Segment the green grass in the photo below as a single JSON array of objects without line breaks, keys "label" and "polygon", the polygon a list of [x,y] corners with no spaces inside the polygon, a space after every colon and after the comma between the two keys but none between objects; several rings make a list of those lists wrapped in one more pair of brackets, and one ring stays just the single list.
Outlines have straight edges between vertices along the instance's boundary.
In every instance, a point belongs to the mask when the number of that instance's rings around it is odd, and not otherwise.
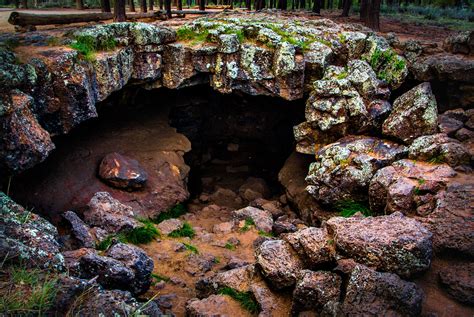
[{"label": "green grass", "polygon": [[165,220],[171,219],[173,218],[177,218],[187,213],[186,207],[182,204],[178,204],[164,212],[160,213],[156,218],[151,219],[152,222],[158,224]]},{"label": "green grass", "polygon": [[191,252],[191,253],[198,254],[199,254],[199,252],[196,246],[195,246],[191,244],[183,243],[183,244],[187,250]]},{"label": "green grass", "polygon": [[255,223],[253,219],[249,217],[245,219],[245,221],[244,226],[239,230],[242,232],[246,232],[251,229],[252,226],[255,226]]},{"label": "green grass", "polygon": [[338,74],[336,78],[339,80],[345,79],[348,75],[348,72],[346,71],[341,72],[340,74]]},{"label": "green grass", "polygon": [[240,292],[232,288],[228,287],[224,287],[220,289],[219,289],[218,293],[220,294],[229,296],[238,302],[241,306],[243,308],[253,314],[259,312],[260,308],[258,303],[251,292]]},{"label": "green grass", "polygon": [[115,239],[123,243],[140,244],[144,244],[148,243],[161,236],[160,232],[156,229],[154,225],[151,221],[147,220],[139,220],[143,222],[143,226],[138,227],[131,230],[127,232],[122,232],[118,234],[112,235],[107,236],[104,240],[96,244],[96,249],[102,251],[107,250],[112,244],[114,239]]},{"label": "green grass", "polygon": [[237,247],[233,244],[229,242],[227,242],[224,247],[229,250],[234,251],[236,248]]},{"label": "green grass", "polygon": [[140,227],[131,230],[125,233],[123,237],[126,242],[134,244],[143,244],[148,243],[152,241],[156,238],[160,236],[160,232],[155,227],[153,223],[144,223],[144,225]]},{"label": "green grass", "polygon": [[446,159],[444,155],[442,154],[438,154],[440,155],[436,155],[430,158],[428,161],[431,164],[440,164],[444,163]]},{"label": "green grass", "polygon": [[0,291],[0,315],[5,314],[9,316],[42,316],[52,305],[56,295],[57,289],[57,275],[36,269],[27,269],[21,265],[17,267],[8,267],[3,273],[7,280],[2,282],[3,285]]},{"label": "green grass", "polygon": [[357,202],[350,200],[339,201],[335,206],[338,211],[339,211],[341,216],[344,217],[350,217],[357,213],[357,212],[361,212],[364,216],[371,216],[372,214],[370,210],[365,204],[358,202]]},{"label": "green grass", "polygon": [[99,41],[96,37],[88,35],[83,35],[75,37],[75,42],[69,46],[79,52],[81,56],[84,60],[91,61],[95,60],[95,53],[98,51],[106,51],[113,50],[117,45],[115,38],[111,37],[107,37]]},{"label": "green grass", "polygon": [[192,227],[188,222],[184,222],[182,226],[178,229],[175,230],[168,234],[169,237],[177,238],[180,237],[188,237],[192,239],[195,235],[195,231]]},{"label": "green grass", "polygon": [[159,274],[152,273],[151,276],[155,281],[156,279],[156,282],[162,282],[160,281],[169,282],[170,280],[171,279],[167,276]]},{"label": "green grass", "polygon": [[268,237],[275,237],[275,234],[272,232],[266,232],[262,230],[259,230],[258,232],[259,236]]},{"label": "green grass", "polygon": [[190,41],[192,45],[196,45],[197,44],[206,42],[210,42],[209,38],[209,34],[208,30],[198,31],[196,31],[186,26],[182,26],[184,27],[180,27],[176,32],[177,34],[177,39],[180,41]]}]

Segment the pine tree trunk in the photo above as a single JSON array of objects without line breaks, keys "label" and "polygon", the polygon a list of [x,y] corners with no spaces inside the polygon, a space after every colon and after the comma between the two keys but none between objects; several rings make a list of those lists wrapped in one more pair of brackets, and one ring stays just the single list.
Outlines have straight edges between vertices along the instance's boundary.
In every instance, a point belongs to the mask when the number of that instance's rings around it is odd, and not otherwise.
[{"label": "pine tree trunk", "polygon": [[318,14],[320,14],[321,6],[321,0],[314,0],[313,5],[313,7],[312,12]]},{"label": "pine tree trunk", "polygon": [[149,5],[148,7],[149,11],[153,11],[154,9],[154,0],[149,0]]},{"label": "pine tree trunk", "polygon": [[159,0],[159,9],[162,10],[163,10],[164,6],[164,1],[163,0]]},{"label": "pine tree trunk", "polygon": [[126,21],[125,4],[125,0],[115,0],[114,11],[114,21],[117,22],[122,22]]},{"label": "pine tree trunk", "polygon": [[379,23],[380,12],[381,0],[370,0],[369,2],[370,4],[368,8],[367,20],[366,24],[367,26],[375,31],[379,31],[380,29],[380,21]]},{"label": "pine tree trunk", "polygon": [[183,9],[182,6],[182,0],[177,0],[177,8],[178,10],[182,10]]},{"label": "pine tree trunk", "polygon": [[343,0],[343,10],[341,16],[346,17],[350,16],[349,15],[350,9],[352,4],[352,0]]},{"label": "pine tree trunk", "polygon": [[368,9],[369,4],[369,0],[361,0],[360,3],[360,20],[364,22],[366,22],[367,21]]},{"label": "pine tree trunk", "polygon": [[20,5],[19,0],[15,0],[14,2],[16,10],[17,9],[18,9]]},{"label": "pine tree trunk", "polygon": [[111,12],[110,0],[101,0],[101,11],[104,12]]},{"label": "pine tree trunk", "polygon": [[130,10],[130,12],[136,12],[135,7],[135,5],[134,0],[129,0]]},{"label": "pine tree trunk", "polygon": [[164,0],[164,3],[167,17],[170,19],[172,18],[171,11],[171,0]]},{"label": "pine tree trunk", "polygon": [[140,10],[142,13],[146,13],[147,11],[147,7],[146,0],[140,0]]},{"label": "pine tree trunk", "polygon": [[200,0],[199,5],[199,10],[204,11],[205,9],[205,0]]},{"label": "pine tree trunk", "polygon": [[78,10],[82,10],[84,9],[83,0],[76,0],[76,7]]}]

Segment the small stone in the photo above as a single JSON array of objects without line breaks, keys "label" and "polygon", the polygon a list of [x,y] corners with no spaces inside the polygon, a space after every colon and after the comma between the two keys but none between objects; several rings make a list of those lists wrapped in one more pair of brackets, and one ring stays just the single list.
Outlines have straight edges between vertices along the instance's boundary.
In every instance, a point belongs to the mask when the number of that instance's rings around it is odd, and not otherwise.
[{"label": "small stone", "polygon": [[231,232],[232,232],[234,224],[233,222],[223,222],[225,223],[216,224],[213,226],[212,231],[213,233],[220,234],[227,234]]},{"label": "small stone", "polygon": [[94,248],[95,244],[94,238],[92,236],[89,231],[91,229],[72,211],[68,211],[63,214],[63,218],[68,221],[71,227],[71,231],[79,243],[79,247]]},{"label": "small stone", "polygon": [[183,223],[182,221],[178,219],[172,218],[173,219],[168,219],[163,221],[157,225],[157,229],[159,230],[161,234],[166,235],[167,235],[176,230],[182,227]]},{"label": "small stone", "polygon": [[257,229],[268,233],[272,231],[273,223],[273,218],[270,212],[249,206],[239,210],[234,211],[233,214],[237,219],[241,219],[243,220],[249,218],[253,220]]}]

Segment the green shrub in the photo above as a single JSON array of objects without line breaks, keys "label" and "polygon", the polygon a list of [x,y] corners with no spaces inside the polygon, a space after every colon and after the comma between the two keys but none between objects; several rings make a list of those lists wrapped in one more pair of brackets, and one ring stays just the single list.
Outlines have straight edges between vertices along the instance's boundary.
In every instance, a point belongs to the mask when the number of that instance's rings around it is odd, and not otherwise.
[{"label": "green shrub", "polygon": [[253,314],[259,312],[260,308],[258,303],[251,292],[241,292],[229,287],[224,287],[220,289],[219,289],[218,293],[220,294],[229,296],[238,302],[241,306],[243,308]]},{"label": "green shrub", "polygon": [[195,232],[191,225],[187,222],[184,222],[182,226],[180,228],[173,231],[167,236],[175,238],[180,237],[187,237],[192,238],[195,236]]},{"label": "green shrub", "polygon": [[186,207],[182,204],[178,204],[164,212],[161,213],[156,217],[150,220],[157,224],[161,223],[162,221],[174,218],[177,218],[187,213]]},{"label": "green shrub", "polygon": [[338,211],[339,211],[341,216],[346,217],[350,217],[357,213],[357,212],[361,212],[364,216],[371,216],[372,214],[369,208],[364,204],[360,202],[356,202],[352,200],[346,200],[338,202],[335,206]]}]

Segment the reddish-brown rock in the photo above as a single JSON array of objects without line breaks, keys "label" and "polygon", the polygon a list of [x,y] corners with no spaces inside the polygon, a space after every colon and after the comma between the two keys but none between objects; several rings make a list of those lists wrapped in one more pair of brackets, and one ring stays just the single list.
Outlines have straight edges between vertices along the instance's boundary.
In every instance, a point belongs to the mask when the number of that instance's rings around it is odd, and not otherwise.
[{"label": "reddish-brown rock", "polygon": [[144,187],[148,177],[146,172],[135,159],[125,156],[115,152],[106,155],[102,160],[99,167],[99,175],[102,180],[114,187],[130,190],[140,189]]}]

